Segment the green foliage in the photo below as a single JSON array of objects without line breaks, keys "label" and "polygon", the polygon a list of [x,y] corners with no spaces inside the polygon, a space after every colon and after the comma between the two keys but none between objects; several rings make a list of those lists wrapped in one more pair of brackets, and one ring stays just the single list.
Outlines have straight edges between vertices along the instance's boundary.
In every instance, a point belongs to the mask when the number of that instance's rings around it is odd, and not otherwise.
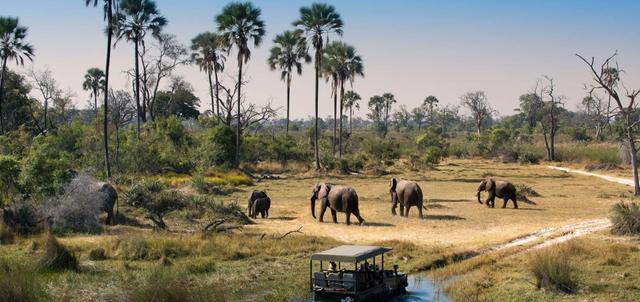
[{"label": "green foliage", "polygon": [[634,202],[624,203],[626,202],[621,202],[614,205],[612,211],[611,220],[613,224],[612,231],[613,233],[623,235],[636,235],[640,234],[640,204]]},{"label": "green foliage", "polygon": [[577,162],[596,163],[605,166],[615,167],[622,164],[622,160],[620,156],[620,147],[614,145],[608,144],[580,143],[571,143],[569,144],[561,144],[556,146],[556,156],[557,160],[564,161]]},{"label": "green foliage", "polygon": [[431,147],[427,147],[424,153],[420,158],[420,162],[425,165],[430,166],[435,166],[439,164],[444,155],[444,153],[443,149],[433,146],[429,146]]},{"label": "green foliage", "polygon": [[185,271],[168,268],[158,267],[147,272],[139,282],[125,291],[125,301],[134,302],[159,301],[183,301],[185,302],[226,301],[224,292],[220,286],[205,283],[202,281],[192,279]]},{"label": "green foliage", "polygon": [[34,206],[25,201],[21,201],[17,202],[14,202],[6,206],[2,209],[3,213],[2,218],[4,223],[13,231],[19,234],[24,235],[35,233],[37,231],[39,218],[37,214]]},{"label": "green foliage", "polygon": [[58,142],[63,141],[69,144],[69,140],[57,140],[54,135],[49,136],[40,136],[36,137],[23,163],[21,174],[21,180],[25,193],[39,197],[47,196],[55,194],[60,190],[61,186],[70,181],[73,175],[70,171],[74,157],[71,153],[61,150],[62,145]]},{"label": "green foliage", "polygon": [[148,218],[158,227],[162,230],[166,228],[163,218],[167,213],[184,208],[187,205],[186,198],[181,192],[174,190],[167,190],[165,185],[159,181],[151,180],[146,180],[142,182],[134,184],[129,190],[125,192],[124,199],[127,204],[133,207],[146,209],[149,214]]},{"label": "green foliage", "polygon": [[196,174],[192,176],[191,183],[192,187],[200,194],[211,194],[224,195],[228,194],[226,190],[224,190],[221,186],[217,185],[211,181],[207,180],[202,174]]},{"label": "green foliage", "polygon": [[49,271],[74,270],[78,270],[78,261],[71,251],[59,242],[53,234],[49,234],[44,245],[44,253],[38,261],[38,266],[40,270]]},{"label": "green foliage", "polygon": [[11,196],[17,192],[19,188],[20,164],[18,160],[12,156],[0,155],[0,206],[9,201]]},{"label": "green foliage", "polygon": [[375,159],[387,165],[391,165],[394,160],[400,158],[400,145],[392,140],[380,139],[373,139],[367,143],[366,147],[366,151],[370,154],[371,158]]},{"label": "green foliage", "polygon": [[98,247],[99,248],[95,248],[90,251],[89,254],[88,258],[93,261],[97,261],[106,260],[107,258],[106,252],[104,248]]},{"label": "green foliage", "polygon": [[0,245],[4,245],[13,244],[15,240],[15,235],[13,231],[2,221],[0,221]]},{"label": "green foliage", "polygon": [[203,138],[202,144],[198,152],[201,162],[204,167],[215,166],[223,168],[230,168],[234,166],[236,147],[235,145],[236,141],[236,136],[235,131],[228,126],[224,125],[219,125],[210,129],[209,128]]},{"label": "green foliage", "polygon": [[567,293],[572,293],[576,291],[578,285],[574,274],[575,269],[570,261],[570,256],[567,251],[557,248],[549,248],[535,253],[529,261],[530,269],[536,279],[536,286],[539,288],[558,290]]},{"label": "green foliage", "polygon": [[566,129],[566,130],[570,137],[574,140],[580,142],[586,142],[591,141],[594,139],[587,133],[587,129],[584,127],[572,127],[568,129]]}]

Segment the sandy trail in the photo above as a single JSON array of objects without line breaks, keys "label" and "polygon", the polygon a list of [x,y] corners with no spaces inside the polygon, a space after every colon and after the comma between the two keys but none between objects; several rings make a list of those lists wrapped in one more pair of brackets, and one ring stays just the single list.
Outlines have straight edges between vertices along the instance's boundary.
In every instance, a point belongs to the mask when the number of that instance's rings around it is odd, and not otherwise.
[{"label": "sandy trail", "polygon": [[617,177],[605,175],[589,172],[582,170],[566,168],[562,167],[552,166],[546,166],[547,168],[557,170],[589,176],[592,176],[600,178],[608,181],[625,185],[632,186],[634,185],[632,179]]}]

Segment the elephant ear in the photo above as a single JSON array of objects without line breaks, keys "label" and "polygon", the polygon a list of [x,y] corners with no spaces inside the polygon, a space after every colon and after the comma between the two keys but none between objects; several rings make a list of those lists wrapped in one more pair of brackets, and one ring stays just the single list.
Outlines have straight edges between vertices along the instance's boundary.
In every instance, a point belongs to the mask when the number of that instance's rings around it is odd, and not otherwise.
[{"label": "elephant ear", "polygon": [[495,188],[495,181],[492,179],[488,179],[487,181],[486,179],[486,184],[485,189],[487,192]]},{"label": "elephant ear", "polygon": [[324,185],[326,193],[327,196],[332,188],[332,185],[331,184],[327,184],[325,183]]}]

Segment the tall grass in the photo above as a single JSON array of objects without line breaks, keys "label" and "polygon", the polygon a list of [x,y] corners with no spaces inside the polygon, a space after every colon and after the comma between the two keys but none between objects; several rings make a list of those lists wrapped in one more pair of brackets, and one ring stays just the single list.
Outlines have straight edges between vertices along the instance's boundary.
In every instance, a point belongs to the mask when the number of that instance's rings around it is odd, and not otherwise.
[{"label": "tall grass", "polygon": [[633,202],[627,203],[621,202],[614,205],[612,211],[611,220],[613,224],[612,231],[613,233],[623,235],[636,235],[640,234],[640,204]]},{"label": "tall grass", "polygon": [[59,242],[53,234],[48,234],[44,246],[44,253],[38,261],[38,269],[48,271],[73,270],[78,270],[78,261],[74,254],[66,247]]},{"label": "tall grass", "polygon": [[559,247],[551,247],[534,253],[529,261],[530,269],[536,280],[536,285],[540,290],[541,288],[559,290],[566,293],[572,293],[576,291],[578,284],[575,277],[574,268],[570,260],[570,256],[566,250]]},{"label": "tall grass", "polygon": [[0,245],[14,244],[15,240],[15,235],[13,231],[2,221],[0,221]]},{"label": "tall grass", "polygon": [[132,302],[144,302],[148,301],[165,302],[193,302],[226,301],[223,289],[218,285],[205,284],[201,281],[196,279],[190,278],[188,274],[182,271],[159,266],[147,272],[141,282],[129,288],[125,294],[125,301]]},{"label": "tall grass", "polygon": [[621,165],[623,162],[620,156],[620,147],[612,144],[604,143],[568,143],[564,144],[556,145],[556,158],[560,161],[566,161],[590,164],[595,164],[595,167],[600,168],[611,168]]},{"label": "tall grass", "polygon": [[45,301],[45,291],[33,268],[25,265],[16,264],[16,262],[5,259],[0,259],[0,301],[24,302],[41,301]]}]

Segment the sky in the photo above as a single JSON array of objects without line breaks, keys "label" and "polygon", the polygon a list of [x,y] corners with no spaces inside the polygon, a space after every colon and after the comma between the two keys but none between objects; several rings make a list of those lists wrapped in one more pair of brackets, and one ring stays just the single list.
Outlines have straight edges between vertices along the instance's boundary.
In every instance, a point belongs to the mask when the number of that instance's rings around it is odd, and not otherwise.
[{"label": "sky", "polygon": [[[473,90],[484,90],[491,105],[502,115],[512,114],[518,106],[518,97],[532,89],[538,79],[546,75],[555,78],[558,92],[566,97],[566,106],[574,110],[585,95],[584,84],[592,81],[585,64],[576,57],[576,52],[600,61],[617,50],[619,54],[618,61],[625,72],[622,78],[627,87],[640,89],[640,1],[556,0],[487,1],[368,0],[326,1],[336,7],[344,22],[344,36],[331,36],[330,40],[342,40],[354,46],[363,58],[365,77],[354,80],[353,89],[362,96],[362,109],[356,115],[366,115],[366,103],[371,96],[388,92],[395,94],[399,106],[403,104],[410,109],[422,103],[426,96],[434,94],[444,104],[460,105],[460,95]],[[85,7],[84,0],[0,0],[0,16],[19,16],[21,24],[30,28],[27,39],[35,48],[35,61],[23,69],[50,69],[62,89],[70,89],[76,92],[75,105],[80,108],[88,106],[89,93],[82,90],[83,77],[87,69],[94,67],[104,68],[106,42],[101,8]],[[245,90],[248,101],[259,104],[270,102],[285,113],[286,87],[278,71],[271,71],[266,62],[275,35],[292,27],[291,23],[299,17],[299,7],[310,5],[313,1],[291,0],[257,0],[253,3],[262,9],[262,17],[266,24],[267,34],[261,46],[252,50],[252,55],[245,72],[250,81]],[[169,21],[164,31],[175,35],[186,47],[198,33],[216,30],[215,17],[229,1],[197,0],[156,0],[159,10]],[[302,76],[294,76],[291,94],[291,118],[303,118],[313,115],[314,93],[313,64],[306,64]],[[122,40],[112,52],[111,88],[130,90],[123,71],[133,67],[133,47]],[[210,108],[207,77],[195,66],[184,66],[175,71],[191,83],[201,101],[201,112]],[[320,116],[327,116],[333,112],[329,84],[320,81]],[[232,53],[227,62],[226,76],[236,76],[236,57]],[[9,68],[18,68],[10,63]]]}]

